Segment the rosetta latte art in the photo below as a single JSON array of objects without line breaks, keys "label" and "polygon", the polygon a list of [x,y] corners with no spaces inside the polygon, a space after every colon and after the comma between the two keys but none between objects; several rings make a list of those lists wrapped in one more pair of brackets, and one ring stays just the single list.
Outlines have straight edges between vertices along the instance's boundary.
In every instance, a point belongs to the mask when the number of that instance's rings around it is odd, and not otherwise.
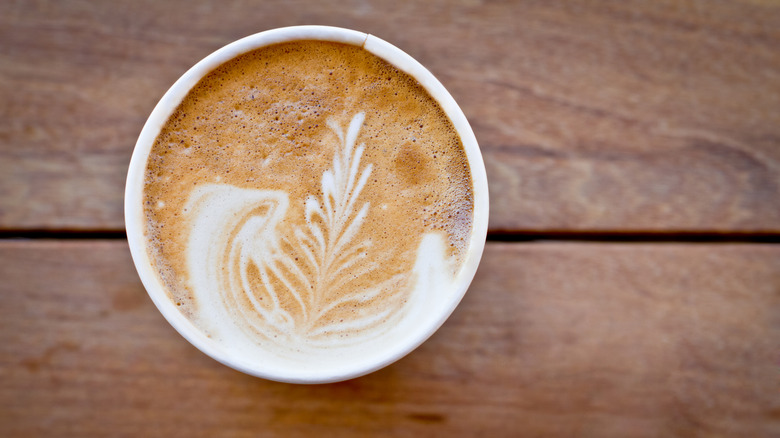
[{"label": "rosetta latte art", "polygon": [[[452,264],[446,255],[444,239],[439,233],[422,234],[410,272],[382,274],[379,268],[389,255],[373,251],[371,238],[357,239],[371,207],[370,202],[361,200],[361,193],[372,173],[372,164],[361,164],[365,144],[355,145],[365,116],[361,113],[353,117],[345,133],[335,121],[327,123],[340,143],[335,149],[331,168],[324,172],[321,179],[321,193],[309,195],[305,200],[291,200],[285,191],[249,189],[223,184],[203,184],[193,189],[184,211],[192,222],[188,243],[187,264],[191,286],[199,303],[200,319],[209,324],[212,335],[241,348],[251,348],[260,344],[290,345],[299,351],[314,348],[330,348],[360,343],[412,324],[425,313],[426,303],[439,299],[452,283]],[[281,234],[279,225],[286,219],[291,202],[304,202],[305,226],[295,227],[292,233]]]}]

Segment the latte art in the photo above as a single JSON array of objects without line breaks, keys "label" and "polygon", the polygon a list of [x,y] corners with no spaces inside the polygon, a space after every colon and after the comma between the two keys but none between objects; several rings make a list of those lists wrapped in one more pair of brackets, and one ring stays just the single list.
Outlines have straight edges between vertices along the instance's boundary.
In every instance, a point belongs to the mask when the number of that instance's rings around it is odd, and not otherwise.
[{"label": "latte art", "polygon": [[335,369],[364,357],[374,360],[420,331],[431,333],[439,316],[450,309],[455,280],[462,270],[472,232],[474,199],[471,175],[463,143],[446,113],[415,79],[359,46],[329,42],[303,40],[269,45],[231,59],[203,77],[172,112],[153,143],[146,162],[143,191],[146,252],[174,309],[228,357],[277,369],[307,369],[314,360],[318,367]]},{"label": "latte art", "polygon": [[[371,163],[360,165],[365,145],[354,145],[365,116],[361,113],[353,118],[346,133],[334,122],[329,123],[340,144],[333,158],[332,165],[322,176],[321,195],[306,197],[304,211],[306,227],[296,227],[290,236],[280,235],[279,225],[288,213],[289,197],[284,191],[241,188],[223,184],[204,184],[194,189],[183,211],[194,218],[190,232],[187,257],[191,286],[199,303],[203,320],[218,322],[217,337],[248,346],[270,341],[282,349],[293,347],[298,353],[313,348],[333,347],[360,342],[379,336],[404,318],[410,300],[420,301],[435,298],[436,293],[449,287],[446,280],[451,274],[443,249],[443,240],[436,232],[424,235],[417,251],[415,268],[411,271],[392,275],[375,275],[385,255],[372,250],[372,241],[355,239],[370,209],[370,201],[361,201],[360,195],[371,174]],[[367,287],[355,287],[351,284],[369,275],[374,281]]]}]

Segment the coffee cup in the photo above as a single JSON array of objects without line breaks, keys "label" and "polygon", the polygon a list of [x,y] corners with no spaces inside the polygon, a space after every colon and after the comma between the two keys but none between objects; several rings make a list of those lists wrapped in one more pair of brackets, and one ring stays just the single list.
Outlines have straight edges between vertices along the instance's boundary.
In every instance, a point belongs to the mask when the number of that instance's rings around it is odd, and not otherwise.
[{"label": "coffee cup", "polygon": [[164,318],[190,343],[219,362],[250,375],[289,383],[327,383],[358,377],[391,364],[418,347],[442,325],[462,299],[474,276],[484,248],[488,219],[487,180],[479,146],[464,114],[446,89],[427,69],[401,50],[375,36],[352,30],[322,26],[298,26],[265,31],[236,41],[207,56],[176,81],[152,111],[136,143],[129,168],[125,196],[125,222],[131,255],[144,287]]}]

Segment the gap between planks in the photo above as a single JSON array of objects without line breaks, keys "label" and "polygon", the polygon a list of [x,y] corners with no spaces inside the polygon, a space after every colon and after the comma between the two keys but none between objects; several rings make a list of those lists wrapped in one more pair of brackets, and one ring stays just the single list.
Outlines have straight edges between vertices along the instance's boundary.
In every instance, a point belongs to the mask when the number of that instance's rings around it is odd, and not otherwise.
[{"label": "gap between planks", "polygon": [[[487,242],[521,242],[552,241],[624,243],[741,243],[774,244],[780,243],[780,233],[758,232],[689,232],[685,231],[655,232],[596,231],[590,232],[557,230],[553,231],[535,231],[531,230],[515,231],[498,230],[487,232]],[[0,231],[0,240],[126,240],[126,234],[124,230],[89,230],[67,229],[5,229]]]}]

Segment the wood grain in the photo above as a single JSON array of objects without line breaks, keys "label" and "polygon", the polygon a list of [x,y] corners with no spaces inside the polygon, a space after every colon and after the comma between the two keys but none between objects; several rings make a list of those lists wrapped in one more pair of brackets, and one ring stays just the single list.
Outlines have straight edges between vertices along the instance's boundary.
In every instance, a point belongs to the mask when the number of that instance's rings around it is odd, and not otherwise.
[{"label": "wood grain", "polygon": [[520,1],[512,2],[448,1],[415,2],[403,0],[373,4],[355,0],[348,2],[290,1],[164,2],[5,1],[0,4],[0,223],[2,229],[121,229],[124,176],[134,142],[154,104],[179,75],[208,53],[237,38],[265,29],[296,24],[327,24],[371,32],[406,50],[434,72],[453,94],[472,123],[484,152],[493,200],[490,228],[505,231],[617,231],[776,232],[780,226],[780,48],[780,3],[773,1]]},{"label": "wood grain", "polygon": [[443,328],[415,352],[394,365],[365,377],[332,385],[300,386],[275,383],[246,376],[216,363],[183,340],[160,316],[139,284],[124,241],[0,241],[0,431],[1,436],[426,436],[769,437],[780,435],[780,380],[777,345],[780,338],[780,246],[773,245],[597,244],[489,244],[479,272],[466,298]]}]

